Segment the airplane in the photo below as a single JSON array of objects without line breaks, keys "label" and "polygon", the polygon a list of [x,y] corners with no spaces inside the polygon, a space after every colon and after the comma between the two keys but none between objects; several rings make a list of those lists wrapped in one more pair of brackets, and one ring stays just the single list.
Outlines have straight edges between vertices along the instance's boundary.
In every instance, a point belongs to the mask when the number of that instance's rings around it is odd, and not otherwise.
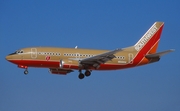
[{"label": "airplane", "polygon": [[[164,22],[155,22],[150,28],[141,38],[135,45],[124,48],[120,48],[113,50],[101,50],[85,49],[81,49],[76,46],[75,48],[69,48],[47,47],[37,47],[23,48],[12,53],[6,56],[6,60],[17,65],[19,68],[23,68],[25,69],[24,74],[27,75],[28,73],[28,68],[30,67],[45,68],[49,68],[50,73],[55,74],[65,75],[74,71],[74,70],[78,70],[79,72],[79,76],[78,74],[79,79],[83,79],[86,75],[86,77],[90,76],[92,71],[95,70],[116,70],[130,68],[145,65],[151,63],[158,62],[162,56],[175,50],[173,49],[172,49],[160,52],[156,52],[157,50],[164,24]],[[84,73],[81,71],[85,70],[85,72]]]}]

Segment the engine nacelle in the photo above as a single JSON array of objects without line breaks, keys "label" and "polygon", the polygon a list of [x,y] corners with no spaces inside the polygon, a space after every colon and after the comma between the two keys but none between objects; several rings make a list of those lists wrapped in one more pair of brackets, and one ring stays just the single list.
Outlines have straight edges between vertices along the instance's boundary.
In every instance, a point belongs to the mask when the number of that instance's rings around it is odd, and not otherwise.
[{"label": "engine nacelle", "polygon": [[60,68],[63,68],[64,62],[61,58],[59,65]]},{"label": "engine nacelle", "polygon": [[70,68],[70,67],[72,63],[72,61],[70,60],[63,60],[61,59],[59,63],[59,68],[61,69],[66,68]]},{"label": "engine nacelle", "polygon": [[150,59],[148,60],[150,60],[149,63],[158,62],[160,59],[160,57],[155,57]]}]

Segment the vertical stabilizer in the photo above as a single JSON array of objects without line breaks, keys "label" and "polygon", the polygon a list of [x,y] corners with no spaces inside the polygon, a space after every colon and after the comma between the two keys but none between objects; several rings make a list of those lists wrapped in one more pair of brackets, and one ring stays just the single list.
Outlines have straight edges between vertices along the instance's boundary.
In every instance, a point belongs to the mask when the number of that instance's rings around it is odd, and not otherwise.
[{"label": "vertical stabilizer", "polygon": [[140,51],[144,52],[142,53],[146,53],[148,52],[150,54],[155,53],[157,49],[161,34],[164,24],[164,22],[155,22],[150,28],[142,37],[134,46],[135,50],[139,52]]}]

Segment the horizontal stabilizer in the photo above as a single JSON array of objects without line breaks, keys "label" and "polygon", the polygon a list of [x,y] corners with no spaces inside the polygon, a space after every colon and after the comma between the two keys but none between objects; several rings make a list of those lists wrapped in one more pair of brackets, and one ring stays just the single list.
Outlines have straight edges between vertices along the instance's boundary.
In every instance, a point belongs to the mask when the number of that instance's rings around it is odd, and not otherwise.
[{"label": "horizontal stabilizer", "polygon": [[153,54],[149,54],[144,57],[148,58],[153,58],[160,57],[166,54],[174,51],[174,49],[169,49],[171,50],[165,50],[167,51],[160,52]]}]

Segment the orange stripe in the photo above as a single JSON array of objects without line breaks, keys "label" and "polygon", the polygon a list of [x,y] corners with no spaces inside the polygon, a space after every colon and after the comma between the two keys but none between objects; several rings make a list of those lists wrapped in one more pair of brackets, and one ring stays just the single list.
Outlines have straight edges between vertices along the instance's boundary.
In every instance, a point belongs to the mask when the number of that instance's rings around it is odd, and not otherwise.
[{"label": "orange stripe", "polygon": [[156,53],[157,48],[159,43],[159,40],[155,45],[149,52],[148,54],[151,54]]},{"label": "orange stripe", "polygon": [[[157,43],[151,48],[153,49],[149,49],[151,50],[146,54],[151,54],[156,53],[156,50],[158,46],[159,42],[158,40]],[[149,60],[147,58],[143,57],[142,61],[139,61],[141,62],[137,65],[140,66],[138,65],[143,65],[149,63]]]}]

